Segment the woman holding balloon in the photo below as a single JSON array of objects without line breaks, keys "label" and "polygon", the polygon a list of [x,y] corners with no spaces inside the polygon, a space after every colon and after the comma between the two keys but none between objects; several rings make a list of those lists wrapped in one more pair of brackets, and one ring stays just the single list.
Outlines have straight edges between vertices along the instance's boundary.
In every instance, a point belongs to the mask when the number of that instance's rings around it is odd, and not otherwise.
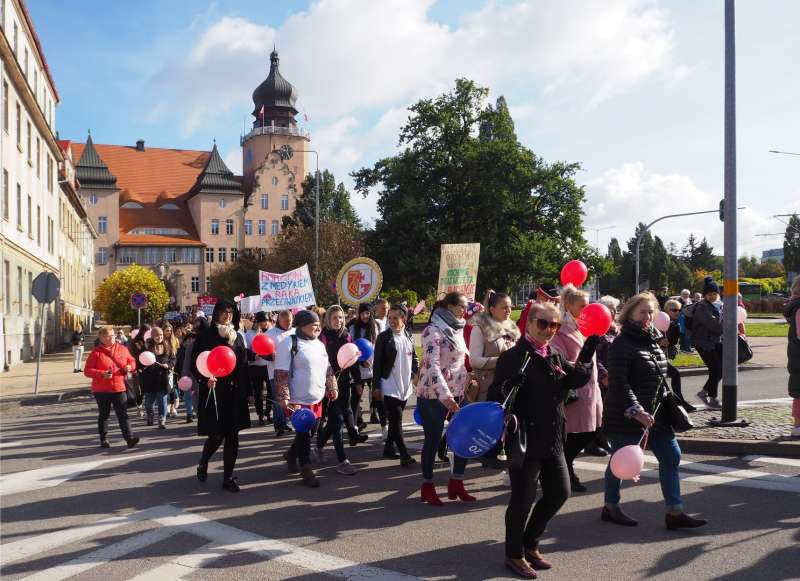
[{"label": "woman holding balloon", "polygon": [[[360,362],[354,368],[355,383],[351,398],[352,411],[358,428],[363,431],[366,427],[361,415],[361,402],[364,391],[372,392],[373,370],[373,358],[372,357]],[[361,303],[358,308],[357,317],[350,326],[349,331],[353,341],[364,339],[374,346],[379,331],[378,324],[375,320],[372,304],[367,303]],[[382,430],[384,440],[387,435],[385,410],[382,404],[377,405],[377,401],[375,408]],[[376,394],[370,393],[371,400]],[[380,398],[380,392],[376,395]]]},{"label": "woman holding balloon", "polygon": [[[665,522],[668,529],[695,528],[706,524],[705,520],[694,518],[684,513],[678,472],[681,456],[681,451],[672,428],[658,411],[667,365],[666,357],[658,344],[661,334],[652,324],[659,310],[655,297],[650,293],[644,292],[631,298],[623,307],[619,316],[621,332],[611,345],[609,356],[609,384],[603,418],[604,429],[615,453],[626,446],[637,446],[643,441],[650,446],[659,463],[659,478],[667,509]],[[638,522],[623,512],[620,505],[621,470],[611,471],[627,454],[622,451],[619,457],[613,456],[605,473],[605,503],[601,515],[602,520],[625,526],[636,526]]]},{"label": "woman holding balloon", "polygon": [[193,349],[193,373],[199,384],[198,419],[198,434],[207,437],[197,469],[197,478],[202,482],[207,481],[208,463],[212,455],[224,443],[223,455],[224,467],[223,489],[232,492],[238,492],[240,488],[237,479],[233,474],[239,448],[239,431],[251,427],[248,402],[249,388],[246,347],[241,336],[237,331],[240,315],[235,303],[222,299],[215,305],[209,325],[200,332]]},{"label": "woman holding balloon", "polygon": [[[422,333],[422,365],[416,395],[424,432],[424,441],[422,453],[422,467],[423,483],[421,489],[421,501],[438,507],[443,504],[436,491],[433,481],[433,471],[436,453],[448,414],[457,412],[460,406],[457,402],[463,395],[470,376],[464,363],[468,350],[462,333],[466,323],[464,316],[468,306],[467,298],[461,293],[451,292],[434,305],[430,322]],[[448,485],[448,498],[469,502],[477,500],[465,491],[463,480],[467,459],[455,455]]]},{"label": "woman holding balloon", "polygon": [[[319,484],[310,464],[311,442],[319,426],[319,420],[322,414],[322,401],[326,396],[331,404],[338,399],[337,381],[330,364],[325,346],[318,340],[321,330],[319,316],[314,312],[306,310],[297,313],[294,319],[295,334],[286,337],[278,346],[275,364],[275,395],[286,415],[291,417],[295,430],[295,440],[284,456],[290,473],[300,473],[304,485],[315,489]],[[357,350],[347,361],[340,361],[340,367],[346,368],[354,364],[358,357]]]},{"label": "woman holding balloon", "polygon": [[154,425],[154,419],[153,404],[156,402],[159,415],[159,429],[166,429],[167,403],[169,384],[169,377],[175,366],[175,356],[164,341],[164,335],[162,329],[158,327],[153,327],[150,337],[146,343],[147,350],[141,353],[138,358],[140,366],[140,380],[145,399],[145,409],[148,427]]},{"label": "woman holding balloon", "polygon": [[136,362],[136,368],[132,375],[133,388],[137,397],[137,407],[140,418],[144,415],[143,405],[144,397],[142,390],[139,372],[141,368],[139,364],[139,355],[146,350],[146,342],[150,337],[151,330],[149,325],[145,324],[137,328],[132,330],[128,347],[130,353]]},{"label": "woman holding balloon", "polygon": [[[509,463],[511,494],[505,516],[506,533],[505,538],[506,567],[525,578],[537,578],[536,569],[549,569],[553,565],[544,559],[539,549],[539,541],[548,523],[570,496],[570,483],[568,467],[564,456],[565,422],[564,400],[569,390],[585,385],[592,375],[592,362],[599,338],[596,334],[586,339],[578,354],[574,364],[568,361],[558,352],[552,349],[550,343],[561,326],[561,312],[553,303],[534,303],[528,313],[524,337],[514,347],[503,353],[497,363],[492,392],[502,391],[500,387],[508,381],[521,381],[513,406],[513,411],[518,429],[526,431],[527,447],[520,461]],[[537,481],[541,481],[542,496],[535,505]],[[592,318],[589,322],[594,326],[598,323]]]},{"label": "woman holding balloon", "polygon": [[[578,454],[594,441],[597,429],[602,425],[603,402],[598,382],[598,366],[594,365],[588,382],[574,391],[576,399],[568,400],[566,407],[566,427],[567,435],[564,452],[570,476],[571,492],[584,492],[588,489],[580,481],[573,468],[573,463]],[[568,283],[561,292],[562,324],[551,343],[553,349],[557,351],[568,361],[575,362],[585,342],[585,337],[592,334],[581,315],[588,304],[588,293]],[[607,329],[599,329],[601,335],[605,334]],[[605,308],[598,304],[591,308]],[[608,325],[611,321],[609,316]]]}]

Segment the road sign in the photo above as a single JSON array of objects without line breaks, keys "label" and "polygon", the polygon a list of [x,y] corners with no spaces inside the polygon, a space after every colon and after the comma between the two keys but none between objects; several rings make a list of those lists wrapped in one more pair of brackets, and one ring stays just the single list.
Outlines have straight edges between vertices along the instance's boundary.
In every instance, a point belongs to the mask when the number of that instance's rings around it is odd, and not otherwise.
[{"label": "road sign", "polygon": [[131,295],[130,300],[131,307],[134,309],[142,309],[147,307],[148,300],[146,294],[140,292],[136,292]]},{"label": "road sign", "polygon": [[50,272],[42,272],[33,280],[31,293],[38,302],[48,304],[54,301],[59,296],[60,288],[60,281],[57,276]]}]

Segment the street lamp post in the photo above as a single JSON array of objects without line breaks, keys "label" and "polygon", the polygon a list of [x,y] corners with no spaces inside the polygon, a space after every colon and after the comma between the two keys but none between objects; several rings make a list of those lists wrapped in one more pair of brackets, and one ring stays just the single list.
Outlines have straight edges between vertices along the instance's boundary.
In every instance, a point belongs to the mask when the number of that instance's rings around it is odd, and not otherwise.
[{"label": "street lamp post", "polygon": [[316,169],[315,176],[316,177],[315,194],[316,198],[315,203],[316,207],[315,218],[315,276],[319,271],[319,234],[320,212],[320,183],[319,160],[318,152],[315,150],[297,150],[288,145],[284,145],[278,150],[278,154],[285,160],[290,159],[294,153],[313,153],[315,156]]}]

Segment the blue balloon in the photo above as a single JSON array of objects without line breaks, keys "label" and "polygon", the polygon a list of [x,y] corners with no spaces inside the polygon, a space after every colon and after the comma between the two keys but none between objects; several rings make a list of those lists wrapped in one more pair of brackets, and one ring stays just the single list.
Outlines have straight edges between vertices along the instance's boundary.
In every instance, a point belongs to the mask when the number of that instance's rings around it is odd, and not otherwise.
[{"label": "blue balloon", "polygon": [[368,360],[373,356],[374,352],[374,345],[368,340],[364,338],[360,338],[355,341],[355,343],[361,353],[359,360],[360,362],[364,362]]},{"label": "blue balloon", "polygon": [[316,417],[310,409],[302,408],[294,412],[291,416],[291,423],[295,430],[300,433],[305,433],[310,431],[316,421]]},{"label": "blue balloon", "polygon": [[504,428],[504,410],[498,402],[477,402],[468,405],[459,410],[453,417],[449,424],[447,431],[447,444],[454,454],[463,458],[475,458],[485,454],[495,447],[501,436]]},{"label": "blue balloon", "polygon": [[417,425],[422,425],[422,419],[419,407],[415,407],[413,414],[413,416],[414,420]]}]

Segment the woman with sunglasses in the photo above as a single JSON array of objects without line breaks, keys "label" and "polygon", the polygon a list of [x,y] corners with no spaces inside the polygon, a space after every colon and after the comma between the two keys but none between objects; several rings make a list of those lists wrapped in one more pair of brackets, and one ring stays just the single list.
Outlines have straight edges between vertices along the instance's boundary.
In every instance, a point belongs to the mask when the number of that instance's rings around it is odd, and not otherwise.
[{"label": "woman with sunglasses", "polygon": [[675,299],[668,299],[665,304],[664,309],[670,318],[670,325],[663,339],[661,340],[660,345],[666,352],[668,358],[666,375],[670,378],[671,388],[687,412],[693,412],[697,409],[685,400],[682,393],[682,383],[679,370],[670,362],[678,355],[678,346],[681,336],[680,325],[681,303]]},{"label": "woman with sunglasses", "polygon": [[[620,311],[619,320],[622,330],[611,346],[609,356],[609,385],[603,417],[604,429],[614,451],[628,445],[637,445],[643,437],[643,429],[649,429],[648,443],[659,464],[659,478],[667,509],[665,522],[668,529],[695,528],[706,524],[705,520],[693,518],[683,512],[683,503],[680,493],[679,468],[681,451],[672,429],[657,409],[667,365],[666,357],[658,344],[661,335],[653,325],[654,316],[658,311],[657,299],[650,293],[645,292],[632,297]],[[610,463],[605,473],[605,503],[601,515],[601,520],[625,526],[636,526],[638,522],[623,512],[619,505],[621,481],[611,472]]]},{"label": "woman with sunglasses", "polygon": [[[448,413],[455,413],[460,408],[456,400],[462,397],[469,378],[465,363],[467,348],[463,334],[466,323],[464,316],[468,305],[466,296],[452,291],[434,305],[430,321],[422,335],[422,351],[423,355],[420,378],[417,388],[417,405],[420,411],[424,433],[424,442],[421,458],[423,481],[420,500],[434,506],[439,506],[443,504],[436,491],[433,481],[433,471],[436,452],[439,445]],[[471,502],[477,500],[464,490],[463,479],[467,460],[455,455],[448,485],[448,497],[452,500],[457,498],[464,502]]]},{"label": "woman with sunglasses", "polygon": [[[580,350],[575,363],[571,363],[551,347],[550,343],[561,326],[561,313],[554,303],[533,303],[529,311],[524,336],[515,346],[502,354],[497,362],[492,393],[505,382],[520,375],[524,360],[529,359],[523,373],[523,382],[515,400],[514,409],[520,428],[526,430],[527,450],[521,466],[509,466],[511,493],[505,516],[506,533],[505,538],[506,567],[524,578],[536,579],[536,570],[550,569],[553,565],[544,559],[539,549],[539,542],[548,523],[570,496],[570,480],[564,450],[566,417],[564,407],[564,400],[569,390],[585,385],[592,375],[592,361],[599,338],[595,336],[588,338]],[[542,496],[534,506],[537,483],[541,479]]]}]

